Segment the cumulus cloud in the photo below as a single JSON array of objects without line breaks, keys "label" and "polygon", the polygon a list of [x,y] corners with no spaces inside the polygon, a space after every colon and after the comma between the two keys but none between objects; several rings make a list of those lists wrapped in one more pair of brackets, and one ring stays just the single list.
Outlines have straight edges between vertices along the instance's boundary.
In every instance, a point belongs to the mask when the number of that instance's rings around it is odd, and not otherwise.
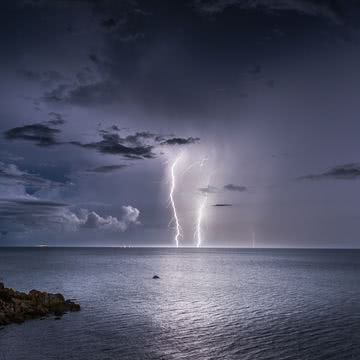
[{"label": "cumulus cloud", "polygon": [[122,206],[123,216],[119,219],[115,217],[111,216],[103,217],[99,215],[94,211],[83,213],[83,217],[77,217],[76,221],[77,221],[79,226],[83,228],[96,229],[100,229],[116,231],[126,231],[131,224],[140,224],[138,220],[140,212],[137,208],[130,206]]},{"label": "cumulus cloud", "polygon": [[14,232],[25,231],[35,229],[41,229],[56,228],[64,231],[69,230],[91,229],[117,231],[125,232],[131,224],[136,225],[140,224],[138,220],[140,213],[138,209],[131,206],[122,206],[123,213],[121,219],[114,216],[102,216],[93,211],[82,209],[77,213],[70,210],[70,205],[65,203],[38,199],[34,197],[24,197],[22,198],[0,198],[0,227],[3,231],[10,232]]},{"label": "cumulus cloud", "polygon": [[325,172],[316,174],[311,174],[303,176],[298,178],[298,180],[319,180],[326,179],[355,180],[360,178],[360,164],[352,163],[353,164],[348,164],[337,166]]},{"label": "cumulus cloud", "polygon": [[229,184],[228,184],[224,186],[224,190],[232,191],[243,192],[247,190],[247,187],[239,185]]},{"label": "cumulus cloud", "polygon": [[37,229],[44,230],[49,229],[70,230],[75,231],[86,228],[90,229],[120,231],[126,231],[129,226],[139,224],[138,220],[140,212],[137,208],[130,206],[123,206],[121,217],[116,217],[111,215],[103,216],[93,211],[82,209],[74,205],[46,198],[47,190],[56,186],[64,186],[64,183],[57,183],[41,177],[37,175],[33,175],[21,170],[15,164],[7,164],[0,162],[0,229],[4,232],[22,232]]}]

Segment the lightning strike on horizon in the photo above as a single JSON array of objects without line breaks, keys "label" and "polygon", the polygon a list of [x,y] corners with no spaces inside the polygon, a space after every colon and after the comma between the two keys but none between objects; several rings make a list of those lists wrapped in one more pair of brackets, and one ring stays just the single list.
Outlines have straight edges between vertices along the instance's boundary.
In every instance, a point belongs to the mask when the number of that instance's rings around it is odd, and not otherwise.
[{"label": "lightning strike on horizon", "polygon": [[204,209],[206,205],[207,201],[207,194],[206,194],[200,204],[198,211],[197,224],[196,229],[197,245],[198,249],[201,245],[202,241],[202,226],[201,228],[204,213]]},{"label": "lightning strike on horizon", "polygon": [[[204,210],[207,203],[208,194],[206,193],[204,196],[203,200],[202,200],[198,209],[197,219],[196,230],[195,234],[197,239],[197,245],[198,249],[201,245],[202,241],[202,222],[204,215]],[[204,158],[200,160],[200,168],[204,168],[203,167],[208,158]],[[210,176],[209,179],[208,183],[210,183]]]},{"label": "lightning strike on horizon", "polygon": [[176,231],[174,239],[175,241],[176,247],[179,247],[179,238],[181,235],[181,228],[178,216],[174,199],[174,193],[176,186],[176,177],[175,172],[178,162],[181,158],[182,154],[179,154],[171,166],[171,185],[170,192],[169,196],[172,208],[173,214],[173,218],[175,221],[175,227]]},{"label": "lightning strike on horizon", "polygon": [[253,228],[252,233],[252,248],[255,248],[255,231]]}]

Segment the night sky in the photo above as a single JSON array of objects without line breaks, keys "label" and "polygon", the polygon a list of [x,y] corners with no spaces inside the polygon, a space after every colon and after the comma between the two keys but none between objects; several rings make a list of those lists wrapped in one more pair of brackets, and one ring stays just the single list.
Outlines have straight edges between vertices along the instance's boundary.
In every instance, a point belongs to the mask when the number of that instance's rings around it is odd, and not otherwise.
[{"label": "night sky", "polygon": [[300,0],[187,0],[181,1],[5,0],[0,3],[0,133],[0,245],[115,246],[174,246],[175,225],[169,200],[171,164],[179,157],[174,197],[182,230],[180,245],[189,246],[196,244],[194,234],[200,205],[204,204],[202,224],[203,246],[266,247],[359,247],[360,221],[360,100],[360,5],[358,1]]}]

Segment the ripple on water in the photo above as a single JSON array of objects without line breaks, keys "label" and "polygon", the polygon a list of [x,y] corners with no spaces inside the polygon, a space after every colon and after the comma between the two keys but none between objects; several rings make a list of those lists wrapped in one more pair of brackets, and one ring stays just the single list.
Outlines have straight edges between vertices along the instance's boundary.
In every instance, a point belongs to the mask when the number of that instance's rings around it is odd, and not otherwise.
[{"label": "ripple on water", "polygon": [[[360,359],[360,290],[358,283],[360,264],[360,252],[356,251],[212,250],[158,249],[0,249],[0,272],[8,285],[23,290],[38,288],[53,292],[58,291],[75,298],[83,305],[79,314],[66,314],[60,322],[50,318],[43,321],[30,321],[20,326],[8,326],[0,332],[0,350],[7,360],[83,359],[90,360],[121,359],[274,359],[278,360],[297,359]],[[157,282],[151,279],[154,273],[161,275]]]}]

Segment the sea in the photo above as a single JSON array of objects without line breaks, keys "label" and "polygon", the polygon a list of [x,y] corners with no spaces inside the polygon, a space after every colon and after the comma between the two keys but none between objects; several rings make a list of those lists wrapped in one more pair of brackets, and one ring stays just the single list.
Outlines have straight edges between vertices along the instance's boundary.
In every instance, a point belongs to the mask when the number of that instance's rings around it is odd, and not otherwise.
[{"label": "sea", "polygon": [[[360,359],[360,250],[246,249],[136,248],[0,248],[0,277],[6,286],[25,291],[36,289],[62,294],[69,299],[74,299],[81,304],[82,310],[77,313],[68,313],[56,322],[54,317],[33,320],[0,328],[0,360],[87,360],[170,359],[309,360],[322,359],[331,360]],[[157,274],[160,279],[152,279]]]}]

